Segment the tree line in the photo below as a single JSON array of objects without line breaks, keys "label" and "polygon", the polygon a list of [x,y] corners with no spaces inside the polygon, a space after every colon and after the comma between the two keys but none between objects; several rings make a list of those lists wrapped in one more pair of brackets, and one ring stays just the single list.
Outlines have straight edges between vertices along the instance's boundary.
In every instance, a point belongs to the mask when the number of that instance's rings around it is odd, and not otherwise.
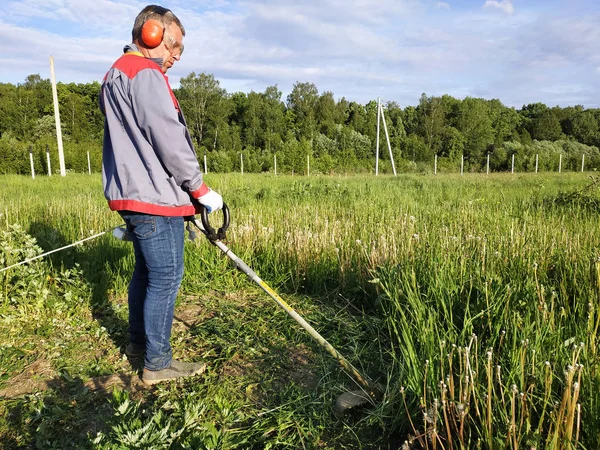
[{"label": "tree line", "polygon": [[[306,173],[308,156],[312,173],[369,172],[374,170],[378,109],[376,100],[363,104],[343,98],[336,99],[331,91],[319,92],[314,83],[297,82],[285,99],[277,85],[267,87],[264,92],[227,92],[212,74],[193,72],[180,80],[180,87],[174,90],[186,119],[202,165],[205,154],[209,172],[239,171],[243,158],[244,172],[271,172],[276,158],[278,173]],[[588,169],[597,169],[600,164],[600,109],[587,109],[582,106],[550,107],[542,103],[529,104],[517,109],[503,105],[499,100],[468,97],[462,100],[446,95],[436,97],[423,94],[416,106],[401,107],[396,101],[388,101],[383,105],[393,157],[398,171],[431,171],[435,154],[440,171],[457,171],[462,160],[466,171],[485,171],[488,155],[492,171],[510,171],[514,154],[516,171],[533,171],[537,156],[539,170],[557,170],[560,156],[563,170],[580,170],[583,155]],[[46,149],[50,150],[52,168],[58,168],[58,162],[51,82],[35,73],[19,84],[0,83],[0,173],[30,173],[28,151],[33,153],[36,172],[46,172]],[[95,171],[100,170],[103,133],[103,117],[98,106],[100,82],[82,83],[58,83],[57,88],[66,168],[71,171],[86,172],[88,151]],[[385,134],[380,128],[380,172],[391,172]]]}]

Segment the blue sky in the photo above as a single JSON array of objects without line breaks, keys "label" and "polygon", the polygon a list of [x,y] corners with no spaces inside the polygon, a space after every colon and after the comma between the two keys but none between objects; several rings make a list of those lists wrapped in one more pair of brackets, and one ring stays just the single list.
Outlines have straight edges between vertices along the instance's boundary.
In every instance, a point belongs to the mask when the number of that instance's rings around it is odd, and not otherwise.
[{"label": "blue sky", "polygon": [[[539,101],[551,106],[583,105],[589,108],[600,107],[600,2],[593,0],[255,0],[238,1],[218,0],[167,0],[159,4],[171,9],[182,21],[187,31],[183,58],[168,72],[172,85],[177,88],[179,78],[194,72],[212,72],[228,92],[262,91],[275,83],[286,97],[295,82],[313,82],[321,92],[332,91],[334,96],[365,103],[380,96],[385,101],[396,101],[402,106],[417,104],[421,94],[499,98],[505,105],[517,107]],[[49,56],[53,54],[57,80],[65,82],[99,82],[130,38],[134,17],[148,3],[129,0],[3,0],[3,14],[0,20],[0,82],[22,83],[28,75],[37,73],[49,79]]]}]

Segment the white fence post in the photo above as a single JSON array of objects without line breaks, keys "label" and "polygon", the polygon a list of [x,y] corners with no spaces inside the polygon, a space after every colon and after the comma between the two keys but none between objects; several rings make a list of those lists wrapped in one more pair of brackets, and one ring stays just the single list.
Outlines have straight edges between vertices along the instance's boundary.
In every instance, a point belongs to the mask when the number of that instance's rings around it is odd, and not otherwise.
[{"label": "white fence post", "polygon": [[581,168],[581,172],[584,172],[585,158],[585,154],[582,154],[582,161]]},{"label": "white fence post", "polygon": [[486,170],[486,175],[489,175],[490,160],[490,156],[489,151],[487,155]]},{"label": "white fence post", "polygon": [[47,164],[48,176],[50,176],[52,175],[51,168],[50,153],[48,144],[46,144],[46,148]]},{"label": "white fence post", "polygon": [[243,159],[243,155],[244,154],[240,153],[241,170],[241,172],[242,176],[244,172]]},{"label": "white fence post", "polygon": [[32,179],[35,179],[35,177],[34,163],[33,159],[32,146],[29,147],[29,152],[31,171]]},{"label": "white fence post", "polygon": [[514,173],[514,165],[515,155],[513,152],[512,156],[511,171],[511,173]]},{"label": "white fence post", "polygon": [[558,173],[561,173],[562,165],[562,154],[563,153],[559,154],[559,164]]},{"label": "white fence post", "polygon": [[461,167],[460,172],[461,176],[463,175],[464,171],[464,155],[461,155]]},{"label": "white fence post", "polygon": [[204,172],[205,174],[208,173],[207,166],[207,156],[205,152],[203,159],[204,161]]},{"label": "white fence post", "polygon": [[535,173],[538,173],[538,154],[536,154],[535,167]]},{"label": "white fence post", "polygon": [[91,171],[90,154],[88,150],[87,155],[88,170],[88,174],[91,175]]}]

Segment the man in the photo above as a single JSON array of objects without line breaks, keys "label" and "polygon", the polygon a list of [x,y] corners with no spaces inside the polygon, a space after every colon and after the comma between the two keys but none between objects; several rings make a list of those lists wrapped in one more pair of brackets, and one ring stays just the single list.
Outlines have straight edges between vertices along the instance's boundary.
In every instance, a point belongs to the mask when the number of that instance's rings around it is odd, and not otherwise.
[{"label": "man", "polygon": [[123,55],[115,62],[103,80],[99,104],[105,116],[103,159],[103,178],[104,192],[111,209],[118,211],[125,221],[133,243],[136,262],[128,293],[130,342],[125,351],[133,365],[145,355],[142,381],[147,384],[198,374],[205,370],[205,364],[180,362],[173,359],[170,343],[175,301],[183,275],[184,217],[196,214],[196,203],[203,205],[209,212],[220,209],[223,205],[222,196],[205,186],[185,120],[165,74],[181,56],[185,31],[179,19],[168,9],[150,4],[137,15],[132,32],[132,44],[125,46]]}]

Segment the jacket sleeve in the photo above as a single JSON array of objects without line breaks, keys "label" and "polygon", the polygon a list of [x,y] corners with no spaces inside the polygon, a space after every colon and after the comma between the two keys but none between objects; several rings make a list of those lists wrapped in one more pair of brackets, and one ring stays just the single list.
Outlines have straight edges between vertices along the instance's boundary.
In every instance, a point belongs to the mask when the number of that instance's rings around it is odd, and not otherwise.
[{"label": "jacket sleeve", "polygon": [[195,152],[186,136],[186,126],[180,122],[167,82],[160,70],[146,69],[138,73],[132,82],[130,92],[133,111],[140,128],[168,173],[172,176],[177,184],[190,193],[195,199],[208,192],[208,187],[203,183],[202,176]]}]

